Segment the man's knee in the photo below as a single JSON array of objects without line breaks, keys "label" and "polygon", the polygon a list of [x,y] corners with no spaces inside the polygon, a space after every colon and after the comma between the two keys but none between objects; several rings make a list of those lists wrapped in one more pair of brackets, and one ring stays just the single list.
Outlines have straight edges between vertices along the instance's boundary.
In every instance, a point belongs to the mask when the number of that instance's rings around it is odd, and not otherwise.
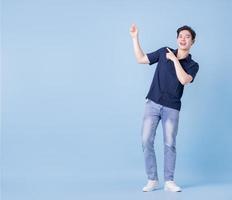
[{"label": "man's knee", "polygon": [[165,143],[164,147],[165,145],[165,151],[167,151],[171,150],[172,152],[176,152],[176,147],[175,143],[168,144],[170,143]]},{"label": "man's knee", "polygon": [[153,138],[147,137],[143,137],[142,140],[142,144],[143,150],[148,149],[153,149],[154,147],[154,142]]}]

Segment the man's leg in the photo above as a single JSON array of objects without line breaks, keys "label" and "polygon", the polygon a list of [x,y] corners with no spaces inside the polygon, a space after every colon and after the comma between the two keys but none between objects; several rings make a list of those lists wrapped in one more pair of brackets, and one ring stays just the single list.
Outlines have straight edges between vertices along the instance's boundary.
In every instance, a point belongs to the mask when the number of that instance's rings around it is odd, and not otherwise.
[{"label": "man's leg", "polygon": [[157,127],[160,120],[160,106],[150,100],[146,101],[145,110],[143,121],[142,132],[142,144],[144,155],[145,163],[145,167],[148,179],[149,180],[158,180],[157,169],[156,158],[154,148],[154,141]]},{"label": "man's leg", "polygon": [[179,111],[175,109],[164,107],[163,106],[162,113],[162,121],[164,140],[164,177],[165,181],[173,181],[174,177],[175,166],[176,156],[176,137],[178,129],[179,115]]},{"label": "man's leg", "polygon": [[179,116],[179,112],[178,110],[166,107],[163,107],[161,114],[163,130],[164,140],[164,172],[165,186],[165,190],[174,191],[172,192],[177,192],[181,191],[181,188],[175,184],[174,179],[175,166],[176,158],[176,139],[178,128]]}]

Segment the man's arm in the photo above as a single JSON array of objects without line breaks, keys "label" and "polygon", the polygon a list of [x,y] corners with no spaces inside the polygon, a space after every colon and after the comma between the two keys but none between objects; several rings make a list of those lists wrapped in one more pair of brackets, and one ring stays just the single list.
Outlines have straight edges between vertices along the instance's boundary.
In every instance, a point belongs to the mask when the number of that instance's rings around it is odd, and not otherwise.
[{"label": "man's arm", "polygon": [[132,38],[134,51],[137,62],[141,64],[148,64],[150,63],[148,58],[146,54],[144,54],[141,48],[138,37],[138,30],[135,24],[132,24],[132,25],[130,29],[130,34]]},{"label": "man's arm", "polygon": [[167,53],[167,58],[173,61],[175,68],[176,74],[178,79],[181,83],[183,85],[190,83],[192,80],[193,79],[192,76],[185,72],[176,56],[175,55],[171,50],[167,48],[167,51],[168,49],[169,53]]}]

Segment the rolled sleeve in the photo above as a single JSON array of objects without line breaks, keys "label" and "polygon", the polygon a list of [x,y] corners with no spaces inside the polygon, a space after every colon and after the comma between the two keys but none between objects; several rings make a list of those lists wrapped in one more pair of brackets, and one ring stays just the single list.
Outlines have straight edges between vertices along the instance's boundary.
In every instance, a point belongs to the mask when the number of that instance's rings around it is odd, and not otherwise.
[{"label": "rolled sleeve", "polygon": [[195,78],[198,71],[199,71],[199,67],[198,63],[195,63],[194,65],[190,67],[187,71],[188,74],[192,76],[193,80],[192,78],[191,84],[193,82]]},{"label": "rolled sleeve", "polygon": [[159,61],[161,50],[164,48],[160,48],[162,49],[159,49],[156,51],[149,53],[146,54],[148,58],[149,61],[149,65],[151,65],[158,62]]}]

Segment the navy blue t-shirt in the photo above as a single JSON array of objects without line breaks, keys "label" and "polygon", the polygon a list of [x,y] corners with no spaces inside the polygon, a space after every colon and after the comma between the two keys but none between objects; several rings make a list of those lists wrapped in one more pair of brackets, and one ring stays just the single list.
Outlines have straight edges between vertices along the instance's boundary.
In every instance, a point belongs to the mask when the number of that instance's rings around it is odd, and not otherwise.
[{"label": "navy blue t-shirt", "polygon": [[[181,109],[181,98],[183,93],[184,87],[179,81],[176,74],[174,63],[170,60],[166,58],[166,52],[168,54],[167,47],[163,47],[154,52],[146,54],[150,62],[149,65],[151,65],[158,62],[157,68],[156,68],[152,83],[151,84],[150,89],[146,97],[146,98],[164,106],[179,110]],[[185,72],[192,76],[193,81],[199,69],[198,63],[191,59],[191,53],[186,58],[179,60],[180,63]],[[178,50],[174,50],[169,48],[176,56]]]}]

